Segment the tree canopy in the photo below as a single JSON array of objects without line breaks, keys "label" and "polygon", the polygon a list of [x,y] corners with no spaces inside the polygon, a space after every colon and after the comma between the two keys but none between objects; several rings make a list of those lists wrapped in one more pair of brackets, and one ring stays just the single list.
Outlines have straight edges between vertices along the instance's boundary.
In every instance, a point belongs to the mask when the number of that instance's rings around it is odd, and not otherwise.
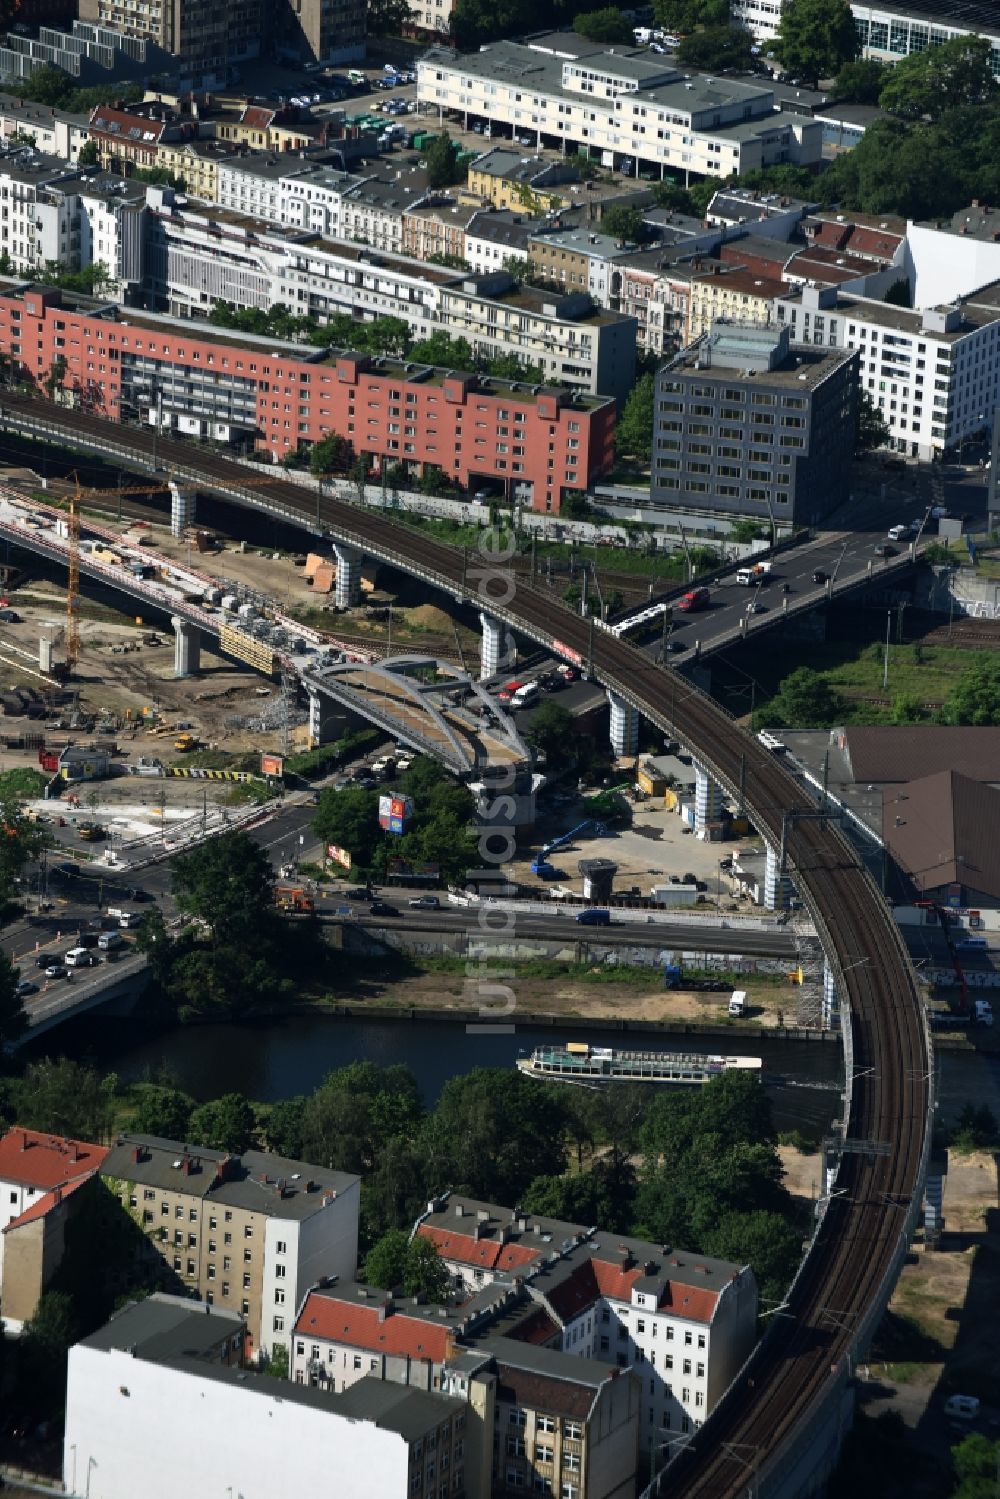
[{"label": "tree canopy", "polygon": [[837,75],[834,85],[834,92],[838,101],[875,105],[879,102],[880,93],[884,85],[888,68],[876,59],[855,59],[844,63]]},{"label": "tree canopy", "polygon": [[257,1141],[257,1120],[253,1106],[243,1094],[233,1092],[206,1102],[194,1108],[189,1118],[186,1136],[191,1142],[212,1149],[240,1154],[254,1146]]},{"label": "tree canopy", "polygon": [[512,1070],[479,1068],[447,1081],[423,1135],[429,1178],[489,1201],[517,1201],[535,1177],[561,1174],[564,1162],[567,1103],[557,1088],[548,1088]]},{"label": "tree canopy", "polygon": [[756,718],[759,726],[798,729],[831,727],[843,714],[843,700],[824,678],[809,667],[799,667],[783,679],[777,692],[765,706],[758,708]]},{"label": "tree canopy", "polygon": [[654,0],[654,11],[658,25],[671,33],[675,32],[683,36],[693,32],[699,28],[715,28],[727,25],[729,20],[729,0]]},{"label": "tree canopy", "polygon": [[469,791],[431,758],[419,755],[398,781],[398,789],[413,799],[413,815],[403,836],[384,833],[378,822],[379,793],[354,786],[328,789],[321,794],[313,821],[313,829],[325,845],[333,844],[350,850],[353,868],[381,879],[386,873],[388,860],[394,856],[412,865],[436,863],[447,880],[460,878],[477,857],[471,824],[473,805]]},{"label": "tree canopy", "polygon": [[608,6],[601,9],[577,14],[573,22],[574,31],[592,41],[605,44],[630,43],[634,41],[631,23],[616,6]]},{"label": "tree canopy", "polygon": [[965,35],[955,37],[944,44],[908,54],[886,70],[878,100],[882,108],[904,119],[915,120],[922,119],[937,120],[947,111],[966,105],[977,106],[997,102],[1000,86],[992,73],[990,41],[984,37]]},{"label": "tree canopy", "polygon": [[651,372],[639,376],[626,399],[616,430],[616,449],[619,454],[626,454],[651,462],[653,432],[655,387],[655,377]]},{"label": "tree canopy", "polygon": [[890,441],[891,431],[880,408],[871,395],[863,386],[859,386],[856,413],[855,449],[860,452],[869,451],[883,447]]},{"label": "tree canopy", "polygon": [[443,188],[459,180],[463,174],[457,163],[458,149],[448,132],[444,131],[425,144],[423,148],[429,185],[436,190]]},{"label": "tree canopy", "polygon": [[787,0],[782,8],[778,37],[777,50],[787,70],[814,84],[821,79],[837,75],[844,64],[859,55],[860,43],[848,0]]},{"label": "tree canopy", "polygon": [[178,906],[182,911],[203,921],[218,942],[235,943],[259,934],[271,917],[273,905],[273,870],[264,849],[242,832],[232,831],[207,840],[188,852],[176,855],[172,862],[172,890]]},{"label": "tree canopy", "polygon": [[613,204],[602,211],[600,226],[602,233],[626,243],[640,244],[646,237],[646,230],[641,209],[637,207]]},{"label": "tree canopy", "polygon": [[981,656],[964,668],[950,694],[946,708],[948,722],[960,725],[990,726],[1000,724],[1000,660]]},{"label": "tree canopy", "polygon": [[27,1028],[28,1022],[22,997],[18,994],[19,970],[14,968],[6,951],[0,950],[0,1050],[19,1040]]},{"label": "tree canopy", "polygon": [[727,69],[744,70],[750,67],[753,58],[751,33],[741,28],[729,25],[720,25],[693,32],[683,37],[677,50],[677,60],[683,67],[702,68],[718,73]]},{"label": "tree canopy", "polygon": [[400,1290],[407,1298],[422,1295],[430,1302],[443,1303],[448,1299],[450,1289],[448,1270],[431,1242],[418,1236],[411,1238],[404,1230],[390,1229],[374,1243],[365,1258],[363,1269],[364,1282],[372,1286],[389,1291]]}]

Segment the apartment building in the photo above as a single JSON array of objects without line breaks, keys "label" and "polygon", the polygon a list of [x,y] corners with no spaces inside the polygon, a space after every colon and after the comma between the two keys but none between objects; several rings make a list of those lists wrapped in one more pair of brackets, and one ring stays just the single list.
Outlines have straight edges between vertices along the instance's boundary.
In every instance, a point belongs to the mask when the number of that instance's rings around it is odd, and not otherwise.
[{"label": "apartment building", "polygon": [[958,303],[912,310],[827,289],[806,286],[776,303],[776,320],[790,329],[792,339],[851,351],[858,362],[858,377],[882,413],[889,427],[892,446],[900,452],[929,462],[987,424],[1000,401],[1000,282],[993,282]]},{"label": "apartment building", "polygon": [[524,1276],[574,1244],[582,1242],[588,1232],[585,1227],[537,1215],[524,1215],[500,1205],[487,1203],[448,1192],[430,1203],[415,1225],[414,1234],[432,1243],[458,1287],[472,1292],[498,1281]]},{"label": "apartment building", "polygon": [[888,214],[876,216],[859,213],[812,212],[802,220],[802,235],[810,247],[834,250],[848,259],[858,257],[903,269],[906,263],[907,222]]},{"label": "apartment building", "polygon": [[990,43],[990,57],[994,76],[1000,80],[1000,23],[994,6],[981,0],[916,0],[900,0],[896,3],[867,4],[860,0],[852,0],[851,6],[863,56],[893,64],[901,58],[947,42],[961,36],[985,37]]},{"label": "apartment building", "polygon": [[[508,354],[541,371],[541,382],[624,400],[633,383],[635,363],[635,320],[596,307],[588,294],[560,294],[517,285],[506,271],[474,276],[349,243],[346,239],[364,216],[389,211],[384,195],[365,184],[344,198],[340,241],[328,241],[301,230],[265,225],[225,210],[200,215],[172,205],[169,194],[150,189],[146,198],[156,206],[151,220],[147,259],[146,297],[149,305],[183,319],[204,316],[219,299],[243,307],[267,308],[278,302],[321,323],[340,313],[367,320],[386,315],[406,318],[416,339],[439,329],[467,339],[476,354],[488,359]],[[375,232],[371,216],[365,218],[365,233]]]},{"label": "apartment building", "polygon": [[717,263],[700,256],[665,255],[659,248],[624,257],[617,263],[618,279],[612,283],[612,308],[636,319],[638,348],[647,355],[662,356],[673,352],[685,342],[693,279],[704,268]]},{"label": "apartment building", "polygon": [[743,229],[747,226],[752,226],[751,232],[761,236],[787,241],[794,235],[810,205],[802,201],[778,194],[733,187],[718,190],[709,203],[706,212],[708,222],[726,229]]},{"label": "apartment building", "polygon": [[766,326],[774,320],[774,300],[787,290],[784,280],[761,277],[737,267],[723,266],[695,274],[691,277],[689,312],[686,342],[690,343],[709,332],[715,322],[734,322]]},{"label": "apartment building", "polygon": [[296,1322],[290,1375],[296,1383],[336,1394],[376,1377],[422,1390],[461,1393],[468,1402],[465,1464],[481,1466],[483,1486],[497,1496],[521,1489],[588,1499],[635,1499],[641,1382],[608,1360],[583,1359],[504,1336],[507,1312],[524,1322],[525,1291],[494,1282],[457,1307],[437,1307],[356,1286],[319,1289],[309,1294]]},{"label": "apartment building", "polygon": [[402,217],[402,255],[424,261],[433,260],[466,261],[466,226],[476,213],[472,208],[455,205],[438,205],[427,203],[403,210]]},{"label": "apartment building", "polygon": [[464,1459],[468,1405],[461,1399],[369,1379],[335,1396],[239,1367],[244,1325],[240,1317],[216,1307],[196,1308],[182,1298],[156,1296],[129,1306],[69,1351],[62,1481],[68,1495],[100,1494],[101,1499],[135,1499],[138,1473],[145,1499],[175,1499],[176,1494],[307,1494],[328,1492],[333,1482],[339,1499],[439,1499],[443,1488],[450,1499],[488,1499],[488,1493]]},{"label": "apartment building", "polygon": [[768,42],[774,40],[779,35],[780,21],[784,0],[731,0],[730,15],[733,23],[750,32],[756,42]]},{"label": "apartment building", "polygon": [[293,107],[282,107],[247,103],[232,113],[220,113],[214,118],[215,134],[217,139],[230,141],[253,150],[287,152],[307,150],[323,142],[330,131],[330,126]]},{"label": "apartment building", "polygon": [[809,345],[787,325],[763,328],[718,323],[657,373],[651,500],[655,504],[707,514],[764,519],[777,529],[816,522],[848,497],[854,446],[859,355],[849,349]]},{"label": "apartment building", "polygon": [[477,273],[487,273],[502,269],[511,262],[526,268],[529,258],[531,237],[538,222],[515,210],[490,209],[477,212],[469,219],[464,232],[463,256],[470,269]]},{"label": "apartment building", "polygon": [[71,164],[77,163],[80,150],[88,138],[89,128],[89,116],[76,114],[44,105],[28,102],[8,94],[0,94],[0,139],[3,145],[27,144],[47,156],[53,156]]},{"label": "apartment building", "polygon": [[973,296],[981,287],[1000,279],[1000,208],[975,198],[968,207],[959,210],[949,218],[918,223],[911,221],[906,226],[905,257],[915,308],[925,308]]},{"label": "apartment building", "polygon": [[268,454],[276,461],[293,449],[338,431],[378,463],[401,463],[418,473],[425,466],[440,467],[461,486],[473,488],[486,480],[521,495],[535,508],[557,514],[566,490],[587,487],[611,468],[614,454],[615,401],[497,378],[479,378],[398,361],[223,333],[212,326],[120,310],[50,288],[13,288],[0,292],[0,350],[17,363],[23,377],[42,382],[58,356],[66,359],[65,398],[113,418],[150,424],[159,419],[164,429]]},{"label": "apartment building", "polygon": [[156,164],[181,180],[184,192],[189,196],[207,203],[218,203],[218,175],[220,165],[232,159],[238,149],[234,144],[223,141],[196,138],[182,141],[159,141],[156,154]]},{"label": "apartment building", "polygon": [[498,209],[526,210],[533,213],[557,210],[565,204],[570,186],[579,183],[579,174],[572,165],[537,155],[525,155],[523,151],[504,146],[495,146],[469,164],[468,187],[470,192],[484,199]]},{"label": "apartment building", "polygon": [[0,1320],[8,1333],[15,1333],[34,1315],[40,1298],[59,1266],[64,1251],[66,1226],[82,1198],[76,1195],[93,1178],[107,1153],[104,1147],[15,1127],[0,1138]]},{"label": "apartment building", "polygon": [[285,0],[283,4],[275,7],[271,14],[276,33],[275,40],[284,56],[295,55],[300,62],[344,63],[362,60],[366,53],[367,13],[365,0]]},{"label": "apartment building", "polygon": [[192,1151],[180,1143],[136,1135],[122,1135],[99,1167],[102,1178],[146,1234],[149,1248],[184,1284],[189,1293],[245,1318],[253,1348],[265,1355],[276,1346],[288,1344],[294,1313],[305,1288],[324,1275],[353,1276],[357,1260],[359,1178],[252,1150],[240,1157],[206,1149]]},{"label": "apartment building", "polygon": [[207,0],[79,0],[79,18],[116,31],[123,37],[147,38],[172,55],[199,81],[225,80],[227,68],[259,55],[263,21],[262,0],[226,0],[220,5]]},{"label": "apartment building", "polygon": [[584,153],[637,175],[642,168],[685,174],[727,176],[786,161],[806,166],[821,159],[822,125],[806,116],[774,111],[774,88],[732,79],[687,75],[667,60],[627,46],[608,51],[571,33],[550,33],[523,43],[502,41],[486,44],[478,53],[459,55],[432,47],[417,67],[418,100],[437,109],[440,119],[455,118],[468,128],[477,121],[500,122],[533,147]]},{"label": "apartment building", "polygon": [[217,176],[217,205],[243,217],[306,231],[333,239],[341,237],[341,214],[344,196],[362,181],[362,177],[331,167],[323,157],[321,147],[318,154],[296,157],[285,155],[240,155],[220,164]]}]

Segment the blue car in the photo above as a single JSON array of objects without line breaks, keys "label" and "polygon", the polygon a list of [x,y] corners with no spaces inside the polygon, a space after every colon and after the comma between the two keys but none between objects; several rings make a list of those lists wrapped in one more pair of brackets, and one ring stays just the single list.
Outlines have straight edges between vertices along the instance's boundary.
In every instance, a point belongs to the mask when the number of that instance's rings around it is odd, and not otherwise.
[{"label": "blue car", "polygon": [[580,924],[606,926],[611,924],[610,910],[598,908],[589,908],[578,913],[574,919]]}]

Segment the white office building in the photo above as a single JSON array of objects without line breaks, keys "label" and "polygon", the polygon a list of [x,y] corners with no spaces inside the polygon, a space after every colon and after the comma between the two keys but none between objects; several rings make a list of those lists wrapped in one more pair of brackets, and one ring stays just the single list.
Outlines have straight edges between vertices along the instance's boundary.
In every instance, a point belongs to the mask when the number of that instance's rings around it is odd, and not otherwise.
[{"label": "white office building", "polygon": [[887,63],[893,63],[906,56],[963,36],[981,36],[990,42],[992,68],[995,76],[1000,80],[1000,15],[991,0],[901,0],[897,3],[868,4],[861,0],[852,0],[851,6],[862,49],[862,56]]},{"label": "white office building", "polygon": [[968,208],[960,209],[949,218],[924,222],[908,222],[906,234],[906,264],[916,307],[934,306],[946,301],[972,296],[978,289],[1000,278],[1000,208],[975,198]]},{"label": "white office building", "polygon": [[786,161],[805,166],[821,160],[822,126],[807,116],[775,111],[774,89],[736,79],[687,75],[667,59],[628,47],[608,51],[572,33],[551,33],[520,43],[501,41],[485,45],[478,53],[460,55],[435,47],[418,63],[417,85],[420,104],[437,108],[440,119],[455,118],[467,128],[477,121],[497,122],[510,127],[520,144],[585,153],[603,164],[639,175],[641,166],[665,173],[727,176]]},{"label": "white office building", "polygon": [[776,320],[791,327],[792,341],[859,350],[859,379],[885,417],[895,450],[928,462],[986,425],[1000,402],[1000,285],[998,281],[960,302],[915,311],[874,300],[840,294],[833,288],[807,287],[776,300]]}]

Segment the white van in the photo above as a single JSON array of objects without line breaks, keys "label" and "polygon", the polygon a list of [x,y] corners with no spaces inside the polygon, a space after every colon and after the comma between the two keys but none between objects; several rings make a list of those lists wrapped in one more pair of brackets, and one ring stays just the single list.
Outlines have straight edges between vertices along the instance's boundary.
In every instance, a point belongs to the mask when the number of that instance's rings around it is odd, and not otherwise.
[{"label": "white van", "polygon": [[64,959],[65,966],[69,968],[92,966],[92,957],[94,962],[97,958],[87,949],[83,947],[77,947],[67,952]]},{"label": "white van", "polygon": [[119,931],[101,932],[98,938],[98,947],[104,951],[110,951],[118,949],[125,945]]},{"label": "white van", "polygon": [[946,1401],[944,1409],[945,1415],[950,1419],[965,1421],[970,1421],[976,1418],[980,1411],[981,1401],[976,1397],[957,1394],[952,1396]]},{"label": "white van", "polygon": [[746,1006],[747,996],[746,991],[733,991],[729,1002],[728,1013],[731,1017],[743,1017],[746,1012]]},{"label": "white van", "polygon": [[124,930],[130,930],[136,928],[142,923],[143,917],[142,913],[127,911],[121,911],[118,918],[119,927]]},{"label": "white van", "polygon": [[891,527],[888,532],[888,539],[894,541],[899,541],[905,539],[910,533],[910,529],[909,525],[898,524]]},{"label": "white van", "polygon": [[539,701],[541,694],[538,682],[533,681],[525,684],[514,693],[510,705],[512,709],[520,709],[533,706]]}]

